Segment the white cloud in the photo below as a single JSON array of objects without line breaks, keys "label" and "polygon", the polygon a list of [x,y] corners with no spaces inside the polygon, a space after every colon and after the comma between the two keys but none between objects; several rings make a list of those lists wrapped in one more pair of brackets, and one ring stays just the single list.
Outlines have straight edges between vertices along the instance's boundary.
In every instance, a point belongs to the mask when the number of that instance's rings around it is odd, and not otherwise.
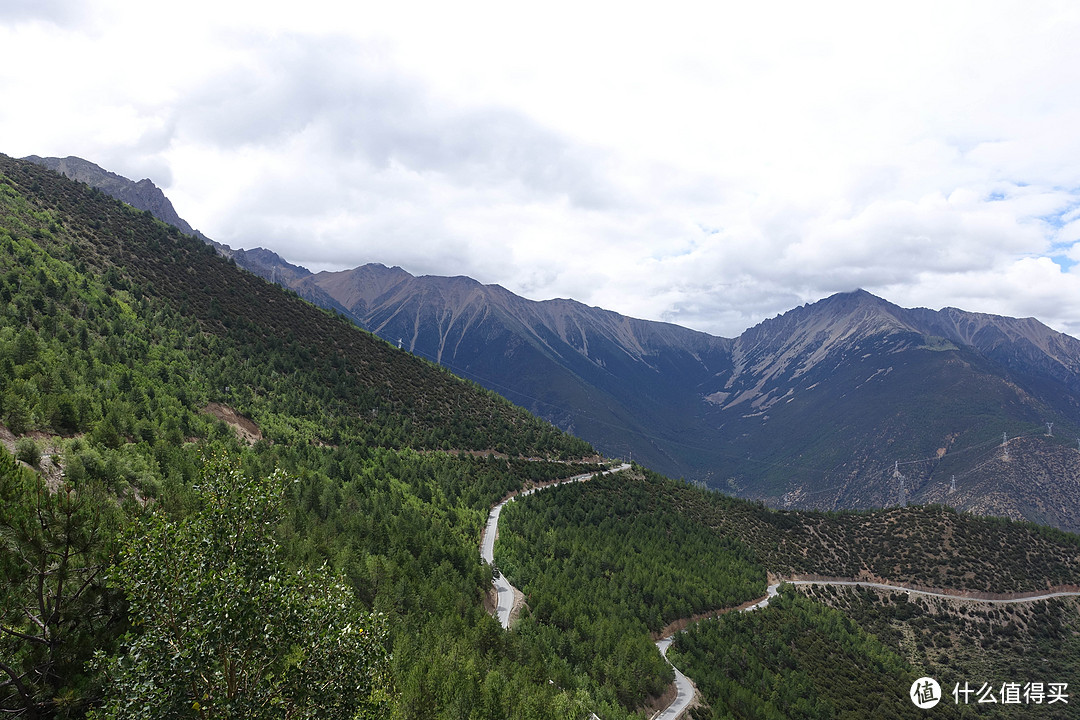
[{"label": "white cloud", "polygon": [[322,269],[382,261],[419,273],[468,274],[535,298],[568,296],[625,313],[677,322],[728,336],[796,304],[860,286],[903,304],[1036,316],[1069,330],[1080,306],[1079,278],[1051,260],[1078,261],[1080,209],[1080,53],[1080,9],[1069,3],[907,3],[889,8],[869,3],[676,3],[644,12],[622,4],[389,3],[349,6],[318,0],[302,4],[194,1],[172,6],[123,0],[5,4],[0,43],[13,57],[33,58],[33,73],[22,62],[0,66],[0,133],[9,154],[80,155],[135,179],[148,176],[164,187],[183,217],[215,239],[239,246],[267,245],[292,261]]},{"label": "white cloud", "polygon": [[0,19],[10,23],[46,23],[58,26],[65,26],[85,21],[86,15],[84,4],[78,0],[8,0],[0,6]]}]

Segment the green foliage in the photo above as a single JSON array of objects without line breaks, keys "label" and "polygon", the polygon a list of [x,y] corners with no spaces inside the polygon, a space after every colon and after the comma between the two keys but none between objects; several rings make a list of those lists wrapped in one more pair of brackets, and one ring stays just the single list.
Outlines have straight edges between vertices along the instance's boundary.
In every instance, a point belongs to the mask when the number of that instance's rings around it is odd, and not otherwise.
[{"label": "green foliage", "polygon": [[273,529],[282,516],[285,476],[279,473],[264,479],[251,477],[218,461],[209,463],[197,487],[198,511],[178,521],[157,512],[127,534],[114,578],[129,600],[132,620],[138,630],[127,637],[120,652],[107,665],[112,688],[101,718],[197,717],[202,718],[382,717],[388,698],[382,630],[379,618],[359,612],[349,590],[328,571],[290,571]]},{"label": "green foliage", "polygon": [[28,437],[23,437],[16,442],[15,451],[15,455],[17,459],[31,466],[37,466],[41,458],[41,452],[39,447],[33,439]]},{"label": "green foliage", "polygon": [[109,648],[120,625],[119,597],[104,587],[103,571],[106,566],[115,511],[91,488],[66,485],[52,493],[39,476],[17,465],[13,457],[0,446],[0,577],[0,662],[0,712],[29,716],[80,716],[94,696],[94,679],[85,666],[95,648]]},{"label": "green foliage", "polygon": [[508,504],[502,514],[495,559],[510,580],[525,592],[533,610],[525,631],[549,637],[549,642],[563,644],[565,656],[599,681],[614,688],[620,704],[632,708],[663,692],[673,677],[648,636],[672,621],[705,611],[739,604],[764,593],[765,572],[752,558],[749,548],[736,538],[702,524],[687,521],[654,494],[655,488],[623,473],[550,489]]},{"label": "green foliage", "polygon": [[[696,720],[799,718],[816,720],[878,718],[920,718],[925,716],[907,697],[908,688],[920,675],[902,658],[841,613],[807,599],[787,589],[764,610],[729,614],[697,624],[677,636],[668,655],[698,686],[710,708],[693,712]],[[933,710],[935,717],[960,718],[958,707],[944,701]]]}]

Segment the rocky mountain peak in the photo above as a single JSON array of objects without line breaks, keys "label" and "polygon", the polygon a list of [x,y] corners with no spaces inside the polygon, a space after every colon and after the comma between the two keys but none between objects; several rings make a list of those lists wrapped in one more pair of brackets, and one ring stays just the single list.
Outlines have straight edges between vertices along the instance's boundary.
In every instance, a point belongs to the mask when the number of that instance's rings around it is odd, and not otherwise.
[{"label": "rocky mountain peak", "polygon": [[910,334],[919,332],[904,317],[901,308],[860,289],[853,292],[840,293],[811,304],[801,306],[749,329],[736,339],[732,351],[733,371],[721,391],[709,397],[714,403],[729,407],[746,402],[756,407],[766,407],[771,402],[794,391],[793,384],[827,359],[851,353],[863,341],[876,337],[902,334],[906,337],[894,347],[897,351],[910,346]]},{"label": "rocky mountain peak", "polygon": [[157,186],[149,179],[143,179],[136,182],[115,173],[110,172],[91,162],[75,156],[60,158],[31,155],[23,159],[45,167],[69,178],[100,189],[107,194],[139,209],[147,211],[160,220],[176,227],[186,234],[197,235],[196,231],[184,220],[177,213],[171,202]]}]

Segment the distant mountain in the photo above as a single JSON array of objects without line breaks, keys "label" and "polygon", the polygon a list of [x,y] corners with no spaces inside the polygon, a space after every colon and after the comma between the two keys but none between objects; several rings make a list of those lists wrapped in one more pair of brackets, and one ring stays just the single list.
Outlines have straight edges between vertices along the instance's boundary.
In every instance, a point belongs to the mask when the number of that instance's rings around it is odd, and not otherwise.
[{"label": "distant mountain", "polygon": [[[981,512],[1080,529],[1080,497],[1073,491],[1080,478],[1080,452],[1070,444],[1080,425],[1080,342],[1038,322],[962,311],[901,308],[862,290],[839,294],[766,321],[730,341],[662,323],[637,320],[568,300],[534,302],[467,278],[415,277],[400,268],[366,265],[351,271],[306,275],[291,286],[310,299],[321,289],[371,331],[473,378],[612,454],[629,455],[665,472],[786,507],[864,508],[912,502],[942,502]],[[1017,438],[1007,465],[1001,438]],[[1059,431],[1047,438],[1047,423]]]},{"label": "distant mountain", "polygon": [[[1080,531],[1080,452],[1074,443],[1080,432],[1080,341],[1054,331],[1033,318],[1017,319],[948,309],[904,309],[864,291],[839,294],[763,322],[731,340],[668,324],[634,319],[569,300],[529,301],[497,285],[483,285],[467,277],[418,276],[374,263],[345,271],[313,274],[266,249],[235,250],[214,244],[242,268],[290,288],[313,303],[335,310],[387,340],[476,381],[594,444],[601,452],[633,459],[665,473],[785,507],[860,508],[914,502],[942,502],[984,513],[1029,519]],[[144,210],[164,207],[150,182],[132,183],[81,160],[35,159],[110,192],[129,192]],[[1012,451],[1006,459],[1003,438],[1011,438]]]},{"label": "distant mountain", "polygon": [[388,340],[477,381],[581,437],[589,437],[607,452],[641,461],[675,475],[692,475],[696,469],[670,442],[697,427],[707,406],[700,399],[703,385],[728,367],[731,341],[673,325],[630,318],[570,300],[529,301],[497,285],[483,285],[468,277],[415,277],[401,269],[371,264],[347,271],[312,274],[291,285],[302,297],[313,298],[321,290],[342,304],[366,328]]},{"label": "distant mountain", "polygon": [[[1080,455],[1075,446],[1080,408],[1080,342],[1030,319],[1020,320],[955,310],[903,309],[863,291],[837,295],[791,311],[748,330],[733,343],[731,375],[717,379],[716,389],[705,397],[715,407],[707,423],[724,430],[722,442],[732,455],[722,484],[730,490],[783,505],[853,508],[933,501],[989,513],[1041,521],[1075,529],[1080,526],[1080,506],[1070,489],[1080,477]],[[1055,489],[1039,488],[1051,474],[1037,482],[1025,482],[1019,468],[1054,467]],[[1023,437],[1006,460],[1003,438]],[[1055,423],[1052,438],[1045,423]]]}]

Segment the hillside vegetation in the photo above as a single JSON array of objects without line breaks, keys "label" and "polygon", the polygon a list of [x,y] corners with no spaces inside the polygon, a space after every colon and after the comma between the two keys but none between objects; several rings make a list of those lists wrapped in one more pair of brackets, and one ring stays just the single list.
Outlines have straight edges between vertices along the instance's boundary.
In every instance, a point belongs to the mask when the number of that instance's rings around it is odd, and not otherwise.
[{"label": "hillside vegetation", "polygon": [[[789,717],[812,718],[919,718],[927,715],[907,700],[906,693],[916,679],[929,675],[939,681],[943,699],[931,712],[934,717],[1043,718],[1062,720],[1076,716],[1069,703],[1054,699],[1050,684],[1066,683],[1065,694],[1074,686],[1080,638],[1073,629],[1079,608],[1075,598],[1006,605],[908,596],[904,593],[860,588],[786,586],[767,608],[749,613],[733,613],[697,624],[678,636],[668,654],[697,684],[708,705],[691,713],[695,720]],[[1011,697],[1003,695],[1005,686],[1014,686]]]},{"label": "hillside vegetation", "polygon": [[[0,439],[0,672],[0,710],[26,717],[356,717],[493,720],[639,718],[672,676],[649,637],[670,621],[763,595],[767,572],[881,576],[890,580],[975,590],[1010,591],[1078,581],[1078,540],[1064,533],[923,507],[847,515],[777,512],[639,470],[544,491],[507,506],[496,560],[527,595],[530,608],[518,626],[505,633],[485,608],[493,571],[478,560],[478,539],[489,506],[531,483],[599,470],[593,449],[475,385],[398,349],[217,257],[210,247],[106,196],[29,164],[0,157]],[[885,639],[837,620],[841,613],[801,597],[789,600],[807,631],[834,625],[841,634],[829,640],[875,660],[855,684],[883,688],[912,670]],[[803,679],[781,669],[772,683],[789,710]],[[799,665],[832,659],[832,644],[813,644],[796,659]],[[216,413],[250,429],[240,435]]]},{"label": "hillside vegetation", "polygon": [[[860,588],[801,586],[798,592],[843,613],[925,674],[938,678],[950,694],[957,683],[977,688],[990,681],[998,695],[1004,682],[1039,683],[1063,682],[1075,687],[1080,656],[1080,636],[1075,629],[1080,621],[1080,602],[1074,597],[1011,605],[952,601],[923,597],[911,598],[902,593]],[[979,713],[988,717],[1030,717],[1037,711],[1040,717],[1065,718],[1076,715],[1066,704],[1044,702],[1040,709],[1022,703],[983,708]]]},{"label": "hillside vegetation", "polygon": [[[531,498],[507,515],[509,532],[528,534],[526,543],[555,542],[556,533],[542,533],[545,524],[568,525],[567,534],[604,531],[618,549],[626,539],[613,540],[637,525],[653,528],[646,534],[670,544],[669,552],[703,559],[707,551],[719,552],[725,546],[744,548],[740,556],[782,578],[800,574],[845,578],[879,578],[893,583],[974,592],[1006,593],[1038,590],[1080,581],[1080,537],[1046,527],[960,513],[942,506],[917,506],[860,512],[783,511],[714,493],[643,470],[629,483],[619,476],[600,477],[581,486],[561,488],[559,493]],[[685,551],[671,539],[699,536],[710,540],[687,542]],[[764,595],[764,576],[753,583],[758,596]],[[692,602],[689,590],[686,599],[667,602]],[[586,544],[597,549],[598,539]]]},{"label": "hillside vegetation", "polygon": [[[564,477],[596,466],[563,462],[591,455],[591,449],[490,393],[410,356],[216,257],[206,245],[103,195],[25,163],[0,157],[0,417],[20,458],[36,465],[34,473],[1,452],[0,570],[4,575],[1,708],[33,716],[80,716],[101,702],[109,717],[165,711],[127,694],[161,681],[152,667],[118,685],[106,683],[107,660],[155,627],[111,563],[119,552],[133,552],[160,528],[209,527],[196,521],[208,501],[204,491],[220,474],[208,458],[225,453],[242,478],[274,478],[282,504],[273,522],[284,566],[339,578],[355,601],[359,628],[386,627],[382,658],[371,654],[373,678],[393,717],[525,718],[579,715],[586,708],[618,707],[613,694],[523,636],[503,634],[481,605],[492,576],[477,559],[477,542],[486,510],[497,499],[529,482]],[[201,411],[211,401],[227,404],[258,424],[264,439],[249,447],[224,423]],[[171,705],[197,717],[211,711],[200,699],[173,684]],[[242,556],[226,565],[256,578],[265,559]],[[230,674],[213,656],[194,654],[207,672]],[[568,681],[556,686],[546,681],[557,673]]]},{"label": "hillside vegetation", "polygon": [[[643,642],[606,645],[604,640],[655,633],[672,620],[728,609],[766,594],[765,571],[783,576],[796,574],[875,578],[899,584],[993,593],[1041,589],[1054,584],[1076,584],[1080,574],[1080,538],[1057,530],[962,514],[942,507],[910,507],[863,513],[779,512],[639,470],[600,478],[523,498],[504,509],[495,559],[526,595],[532,611],[521,624],[536,633],[564,631],[573,639],[569,652],[597,654],[592,672],[599,677],[611,652],[633,656],[642,673],[657,652]],[[1044,601],[1025,606],[959,611],[947,601],[911,601],[898,591],[878,604],[834,601],[842,592],[816,588],[805,591],[824,603],[787,589],[765,609],[749,613],[730,612],[692,624],[677,637],[668,657],[698,685],[709,707],[695,711],[694,718],[914,718],[923,716],[905,695],[912,682],[923,675],[1006,681],[1038,657],[1047,680],[1068,682],[1078,637],[1069,627],[1076,601]],[[963,717],[956,705],[940,710],[941,717]],[[938,613],[918,620],[930,603]]]},{"label": "hillside vegetation", "polygon": [[[783,593],[763,611],[731,614],[697,624],[678,636],[668,654],[697,684],[710,707],[693,711],[694,720],[770,718],[786,718],[854,720],[869,717],[888,719],[925,717],[925,711],[914,706],[907,698],[907,690],[920,675],[908,662],[841,613],[790,592]],[[948,701],[934,708],[935,717],[962,718],[960,709]]]}]

